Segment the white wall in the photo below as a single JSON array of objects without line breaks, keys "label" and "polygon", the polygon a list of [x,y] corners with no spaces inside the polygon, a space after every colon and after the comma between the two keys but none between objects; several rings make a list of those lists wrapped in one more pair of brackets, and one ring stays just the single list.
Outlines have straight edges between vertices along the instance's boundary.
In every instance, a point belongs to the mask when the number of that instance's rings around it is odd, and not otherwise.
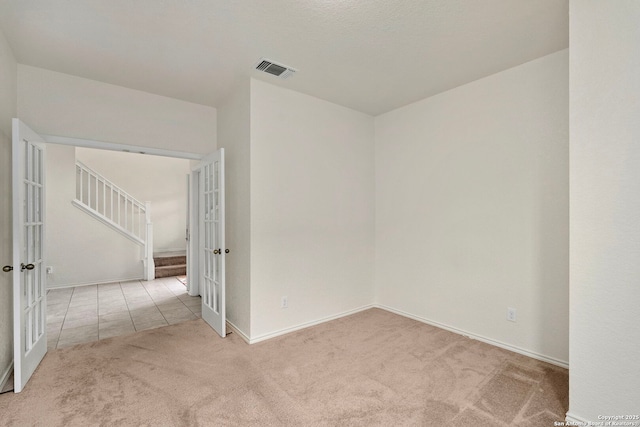
[{"label": "white wall", "polygon": [[139,279],[143,277],[143,269],[140,246],[127,239],[72,205],[71,201],[75,198],[75,147],[48,144],[46,154],[47,168],[46,172],[47,186],[46,198],[47,214],[47,227],[45,241],[47,256],[47,266],[53,266],[53,274],[47,275],[47,287],[52,288],[73,285],[109,282],[132,279]]},{"label": "white wall", "polygon": [[[379,116],[375,118],[376,194],[376,301],[383,306],[565,363],[568,358],[568,52],[564,50]],[[517,323],[506,321],[507,307],[517,308]]]},{"label": "white wall", "polygon": [[[11,119],[17,115],[16,107],[17,95],[17,64],[12,51],[5,38],[4,34],[0,29],[0,266],[12,265],[12,214],[11,191]],[[12,322],[12,274],[0,272],[0,387],[13,359]]]},{"label": "white wall", "polygon": [[[318,99],[252,79],[251,94],[251,338],[259,339],[280,331],[363,307],[372,302],[374,233],[373,117]],[[280,309],[281,296],[288,296],[289,308]]]},{"label": "white wall", "polygon": [[143,202],[151,201],[151,213],[154,230],[154,255],[170,252],[186,252],[185,232],[187,221],[187,177],[190,172],[190,161],[183,159],[83,148],[76,148],[76,158],[108,179],[134,197]]},{"label": "white wall", "polygon": [[[205,154],[216,150],[216,109],[139,91],[20,64],[17,73],[18,77],[17,108],[19,117],[37,132],[47,134],[150,147],[194,153]],[[141,277],[142,267],[133,268],[121,260],[109,268],[107,262],[100,268],[80,272],[74,276],[65,273],[64,269],[57,269],[55,264],[63,265],[61,259],[58,263],[50,251],[48,265],[54,265],[54,274],[48,277],[50,286],[56,286],[107,280],[117,280],[129,277]],[[81,254],[91,259],[101,258],[92,250]],[[53,226],[49,224],[49,236],[53,236]],[[125,244],[112,242],[116,246]]]},{"label": "white wall", "polygon": [[[178,151],[204,154],[216,150],[216,109],[121,87],[24,65],[18,65],[18,78],[17,107],[20,118],[40,133],[159,148]],[[142,276],[142,267],[116,257],[115,247],[125,247],[125,255],[132,251],[128,242],[117,242],[112,239],[109,261],[96,268],[94,264],[85,263],[86,268],[73,274],[62,259],[56,259],[50,250],[48,265],[54,266],[54,274],[48,277],[49,286],[57,286],[90,283],[107,280],[120,280]],[[171,227],[158,227],[155,249],[174,249],[174,245],[184,245],[184,224],[179,229]],[[172,215],[171,223],[185,222],[184,213],[167,212],[175,208],[156,203],[157,212]],[[80,254],[80,258],[87,257],[86,261],[103,258],[92,250]],[[51,222],[48,227],[52,248],[58,245]],[[174,186],[183,190],[186,185],[184,178]],[[121,157],[122,162],[135,162],[132,157]],[[127,171],[120,170],[123,180],[128,180]],[[69,240],[67,235],[68,250],[77,242]],[[167,188],[155,187],[157,196]],[[64,240],[64,231],[60,231],[59,239]],[[114,152],[104,156],[119,157]],[[67,253],[67,260],[76,258]],[[56,203],[50,194],[50,203]],[[61,225],[60,230],[69,230]],[[73,211],[74,216],[81,213]],[[135,187],[131,192],[135,195]]]},{"label": "white wall", "polygon": [[248,338],[251,332],[250,327],[250,235],[251,231],[250,216],[250,100],[250,82],[247,78],[218,109],[218,145],[225,149],[226,219],[226,246],[231,252],[226,258],[226,315],[229,322]]},{"label": "white wall", "polygon": [[640,3],[634,0],[608,2],[581,0],[570,3],[571,195],[571,246],[570,415],[577,419],[599,421],[598,415],[640,415],[640,322],[638,305],[640,298],[640,52],[637,45],[640,38]]},{"label": "white wall", "polygon": [[191,103],[117,86],[20,64],[18,68],[18,114],[22,120],[39,133],[96,140],[204,154],[216,150],[216,108]]}]

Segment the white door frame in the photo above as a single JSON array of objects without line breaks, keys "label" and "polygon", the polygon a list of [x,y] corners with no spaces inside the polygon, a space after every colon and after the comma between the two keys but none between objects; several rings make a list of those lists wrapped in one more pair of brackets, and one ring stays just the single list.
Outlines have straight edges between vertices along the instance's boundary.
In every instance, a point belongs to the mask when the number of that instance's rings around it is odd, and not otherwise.
[{"label": "white door frame", "polygon": [[189,192],[188,196],[189,212],[189,232],[187,272],[188,277],[187,284],[187,289],[190,296],[200,296],[199,277],[200,270],[199,253],[200,231],[199,222],[199,201],[200,169],[192,169],[192,170],[189,181]]},{"label": "white door frame", "polygon": [[201,160],[205,155],[196,153],[186,152],[131,145],[79,138],[75,138],[58,136],[44,134],[40,136],[48,143],[73,146],[78,147],[91,148],[114,151],[127,152],[138,154],[145,154],[183,159],[192,160]]},{"label": "white door frame", "polygon": [[[138,154],[144,154],[190,160],[195,160],[200,161],[206,155],[195,153],[170,150],[108,142],[96,140],[42,134],[41,136],[47,143],[54,144],[78,147],[98,149],[131,153]],[[194,276],[192,273],[191,263],[197,261],[197,257],[187,256],[187,276],[197,277],[197,268]],[[195,296],[199,295],[197,281],[194,285],[196,290],[191,292],[191,277],[187,282],[187,287],[190,295]],[[189,241],[188,246],[191,244],[194,234],[190,229],[188,229]],[[198,224],[193,222],[192,218],[188,218],[187,228],[193,224]],[[188,247],[187,254],[192,250]]]},{"label": "white door frame", "polygon": [[[41,136],[45,143],[107,150],[133,153],[154,155],[168,157],[190,160],[201,160],[205,155],[196,153],[168,150],[149,147],[121,144],[102,141],[67,137],[42,134]],[[192,273],[195,269],[192,265],[197,257],[187,257],[187,269],[188,273]],[[12,259],[14,266],[17,265],[15,260],[19,258],[20,254],[15,255],[16,250],[16,246],[14,241],[14,254]],[[13,200],[13,215],[20,212],[20,209]],[[195,264],[196,270],[192,277],[198,277],[197,262]],[[46,228],[46,215],[44,215],[43,228]],[[195,295],[199,295],[196,281],[195,286]],[[46,294],[44,300],[45,302],[44,315],[46,318]],[[199,234],[188,231],[192,237]],[[189,225],[195,224],[190,217]],[[20,273],[13,270],[14,275]],[[188,245],[195,239],[191,238]],[[16,364],[14,360],[14,369],[16,369]],[[191,208],[189,215],[194,211]],[[20,387],[15,391],[20,392]],[[190,278],[188,282],[193,282]],[[12,165],[12,170],[15,166],[16,165]],[[46,341],[45,342],[45,352],[46,350]],[[46,166],[46,157],[44,162]],[[46,329],[44,336],[46,338]],[[14,344],[18,341],[14,340]],[[43,239],[43,245],[45,244]]]}]

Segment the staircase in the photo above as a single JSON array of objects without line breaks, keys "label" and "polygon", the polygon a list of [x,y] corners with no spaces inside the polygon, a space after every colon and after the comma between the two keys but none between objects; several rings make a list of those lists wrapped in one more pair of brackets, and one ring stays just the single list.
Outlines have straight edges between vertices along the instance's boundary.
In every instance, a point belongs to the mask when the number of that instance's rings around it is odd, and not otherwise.
[{"label": "staircase", "polygon": [[79,161],[76,161],[76,198],[72,201],[73,205],[111,228],[141,247],[141,260],[144,266],[144,280],[154,280],[155,274],[153,251],[153,226],[151,222],[149,202],[144,203],[139,201],[98,173]]},{"label": "staircase", "polygon": [[179,255],[175,256],[162,256],[154,258],[155,270],[155,277],[158,278],[165,277],[182,276],[186,275],[186,270],[187,264],[185,255]]}]

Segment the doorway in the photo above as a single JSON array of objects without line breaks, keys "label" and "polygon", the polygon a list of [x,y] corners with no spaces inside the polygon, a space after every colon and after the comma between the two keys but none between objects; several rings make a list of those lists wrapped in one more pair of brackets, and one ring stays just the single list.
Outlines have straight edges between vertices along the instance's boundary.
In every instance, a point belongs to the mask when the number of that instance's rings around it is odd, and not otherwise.
[{"label": "doorway", "polygon": [[[47,146],[46,142],[57,144],[80,146],[119,151],[131,151],[130,146],[58,137],[49,137],[45,140],[18,120],[14,119],[13,153],[16,153],[13,160],[14,205],[14,266],[26,265],[21,271],[35,269],[31,264],[20,264],[21,258],[30,263],[31,253],[42,254],[44,249],[43,239],[28,239],[25,244],[21,236],[30,234],[21,233],[24,226],[31,226],[32,208],[22,212],[21,206],[44,206],[42,199],[46,192],[46,177],[42,163],[32,162],[30,156],[26,162],[22,158],[24,152],[31,153],[30,148],[40,150],[37,158],[42,160]],[[37,289],[37,308],[33,308],[30,302],[25,309],[23,295],[31,295],[33,276],[27,273],[19,275],[14,274],[14,336],[16,340],[14,346],[14,362],[17,368],[14,377],[15,392],[20,392],[46,352],[46,341],[45,312],[46,303],[45,280],[40,280]],[[224,245],[224,232],[222,231],[222,241],[219,237],[220,230],[224,230],[224,163],[223,150],[221,149],[199,161],[194,170],[207,170],[206,174],[201,174],[198,197],[199,203],[199,220],[191,225],[192,233],[200,236],[199,242],[214,242]],[[216,265],[223,267],[202,266],[202,262],[196,260],[202,257],[202,249],[199,257],[189,258],[188,264],[199,263],[199,282],[209,284],[207,273],[217,279],[212,282],[218,287],[217,295],[221,296],[213,306],[223,325],[225,321],[224,310],[224,256],[216,257]],[[193,159],[195,155],[164,150],[132,147],[141,154],[154,154],[163,156]],[[209,232],[200,232],[204,227],[203,200],[207,201],[207,205],[211,208],[208,212],[216,212],[217,223],[216,227],[207,227]],[[42,182],[34,180],[29,168],[23,168],[24,163],[28,166],[38,164],[37,176],[42,178]],[[43,279],[46,257],[42,255],[37,267],[38,276]],[[44,234],[46,220],[45,209],[36,209],[42,228]],[[22,192],[22,182],[37,184],[39,190]],[[41,314],[35,317],[38,323],[25,321],[25,316],[36,311]],[[203,312],[211,308],[208,297],[202,300],[201,308]],[[224,337],[217,326],[208,319],[204,319]],[[45,351],[31,352],[29,346],[42,348]],[[207,188],[211,189],[211,197],[207,198],[203,193]],[[201,288],[211,296],[211,289],[209,285]],[[209,245],[204,245],[205,252],[209,250]],[[215,253],[222,255],[219,247]],[[25,349],[25,338],[29,344]],[[215,173],[208,172],[215,169]]]},{"label": "doorway", "polygon": [[[147,277],[146,262],[150,260],[151,274],[153,274],[153,258],[162,257],[157,267],[158,277],[184,275],[185,268],[175,268],[176,263],[185,264],[188,194],[183,183],[191,168],[189,160],[99,149],[49,144],[47,151],[47,217],[48,229],[45,246],[49,248],[47,264],[47,288],[129,281]],[[147,222],[153,230],[146,230]]]},{"label": "doorway", "polygon": [[[185,273],[185,268],[175,268],[170,261],[178,259],[186,265],[187,193],[183,184],[191,169],[190,160],[171,157],[57,144],[47,144],[47,220],[49,232],[45,241],[48,254],[47,267],[47,345],[49,349],[65,347],[192,319],[200,317],[199,296],[189,297],[183,284],[171,276]],[[157,263],[158,280],[143,282],[146,277],[147,245]],[[141,218],[134,218],[136,205],[147,207]],[[145,231],[145,217],[149,217],[151,228]]]}]

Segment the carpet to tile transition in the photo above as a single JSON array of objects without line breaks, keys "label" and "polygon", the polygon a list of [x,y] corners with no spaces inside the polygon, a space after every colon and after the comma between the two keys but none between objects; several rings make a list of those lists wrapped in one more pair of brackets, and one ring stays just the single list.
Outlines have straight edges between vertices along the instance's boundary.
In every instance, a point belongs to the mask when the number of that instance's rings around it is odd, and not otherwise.
[{"label": "carpet to tile transition", "polygon": [[330,426],[338,425],[431,426],[552,426],[554,421],[563,421],[568,405],[568,371],[378,309],[372,309],[253,345],[247,344],[234,333],[222,340],[202,319],[49,352],[23,392],[0,395],[0,425],[85,426],[137,425],[158,426]]}]

